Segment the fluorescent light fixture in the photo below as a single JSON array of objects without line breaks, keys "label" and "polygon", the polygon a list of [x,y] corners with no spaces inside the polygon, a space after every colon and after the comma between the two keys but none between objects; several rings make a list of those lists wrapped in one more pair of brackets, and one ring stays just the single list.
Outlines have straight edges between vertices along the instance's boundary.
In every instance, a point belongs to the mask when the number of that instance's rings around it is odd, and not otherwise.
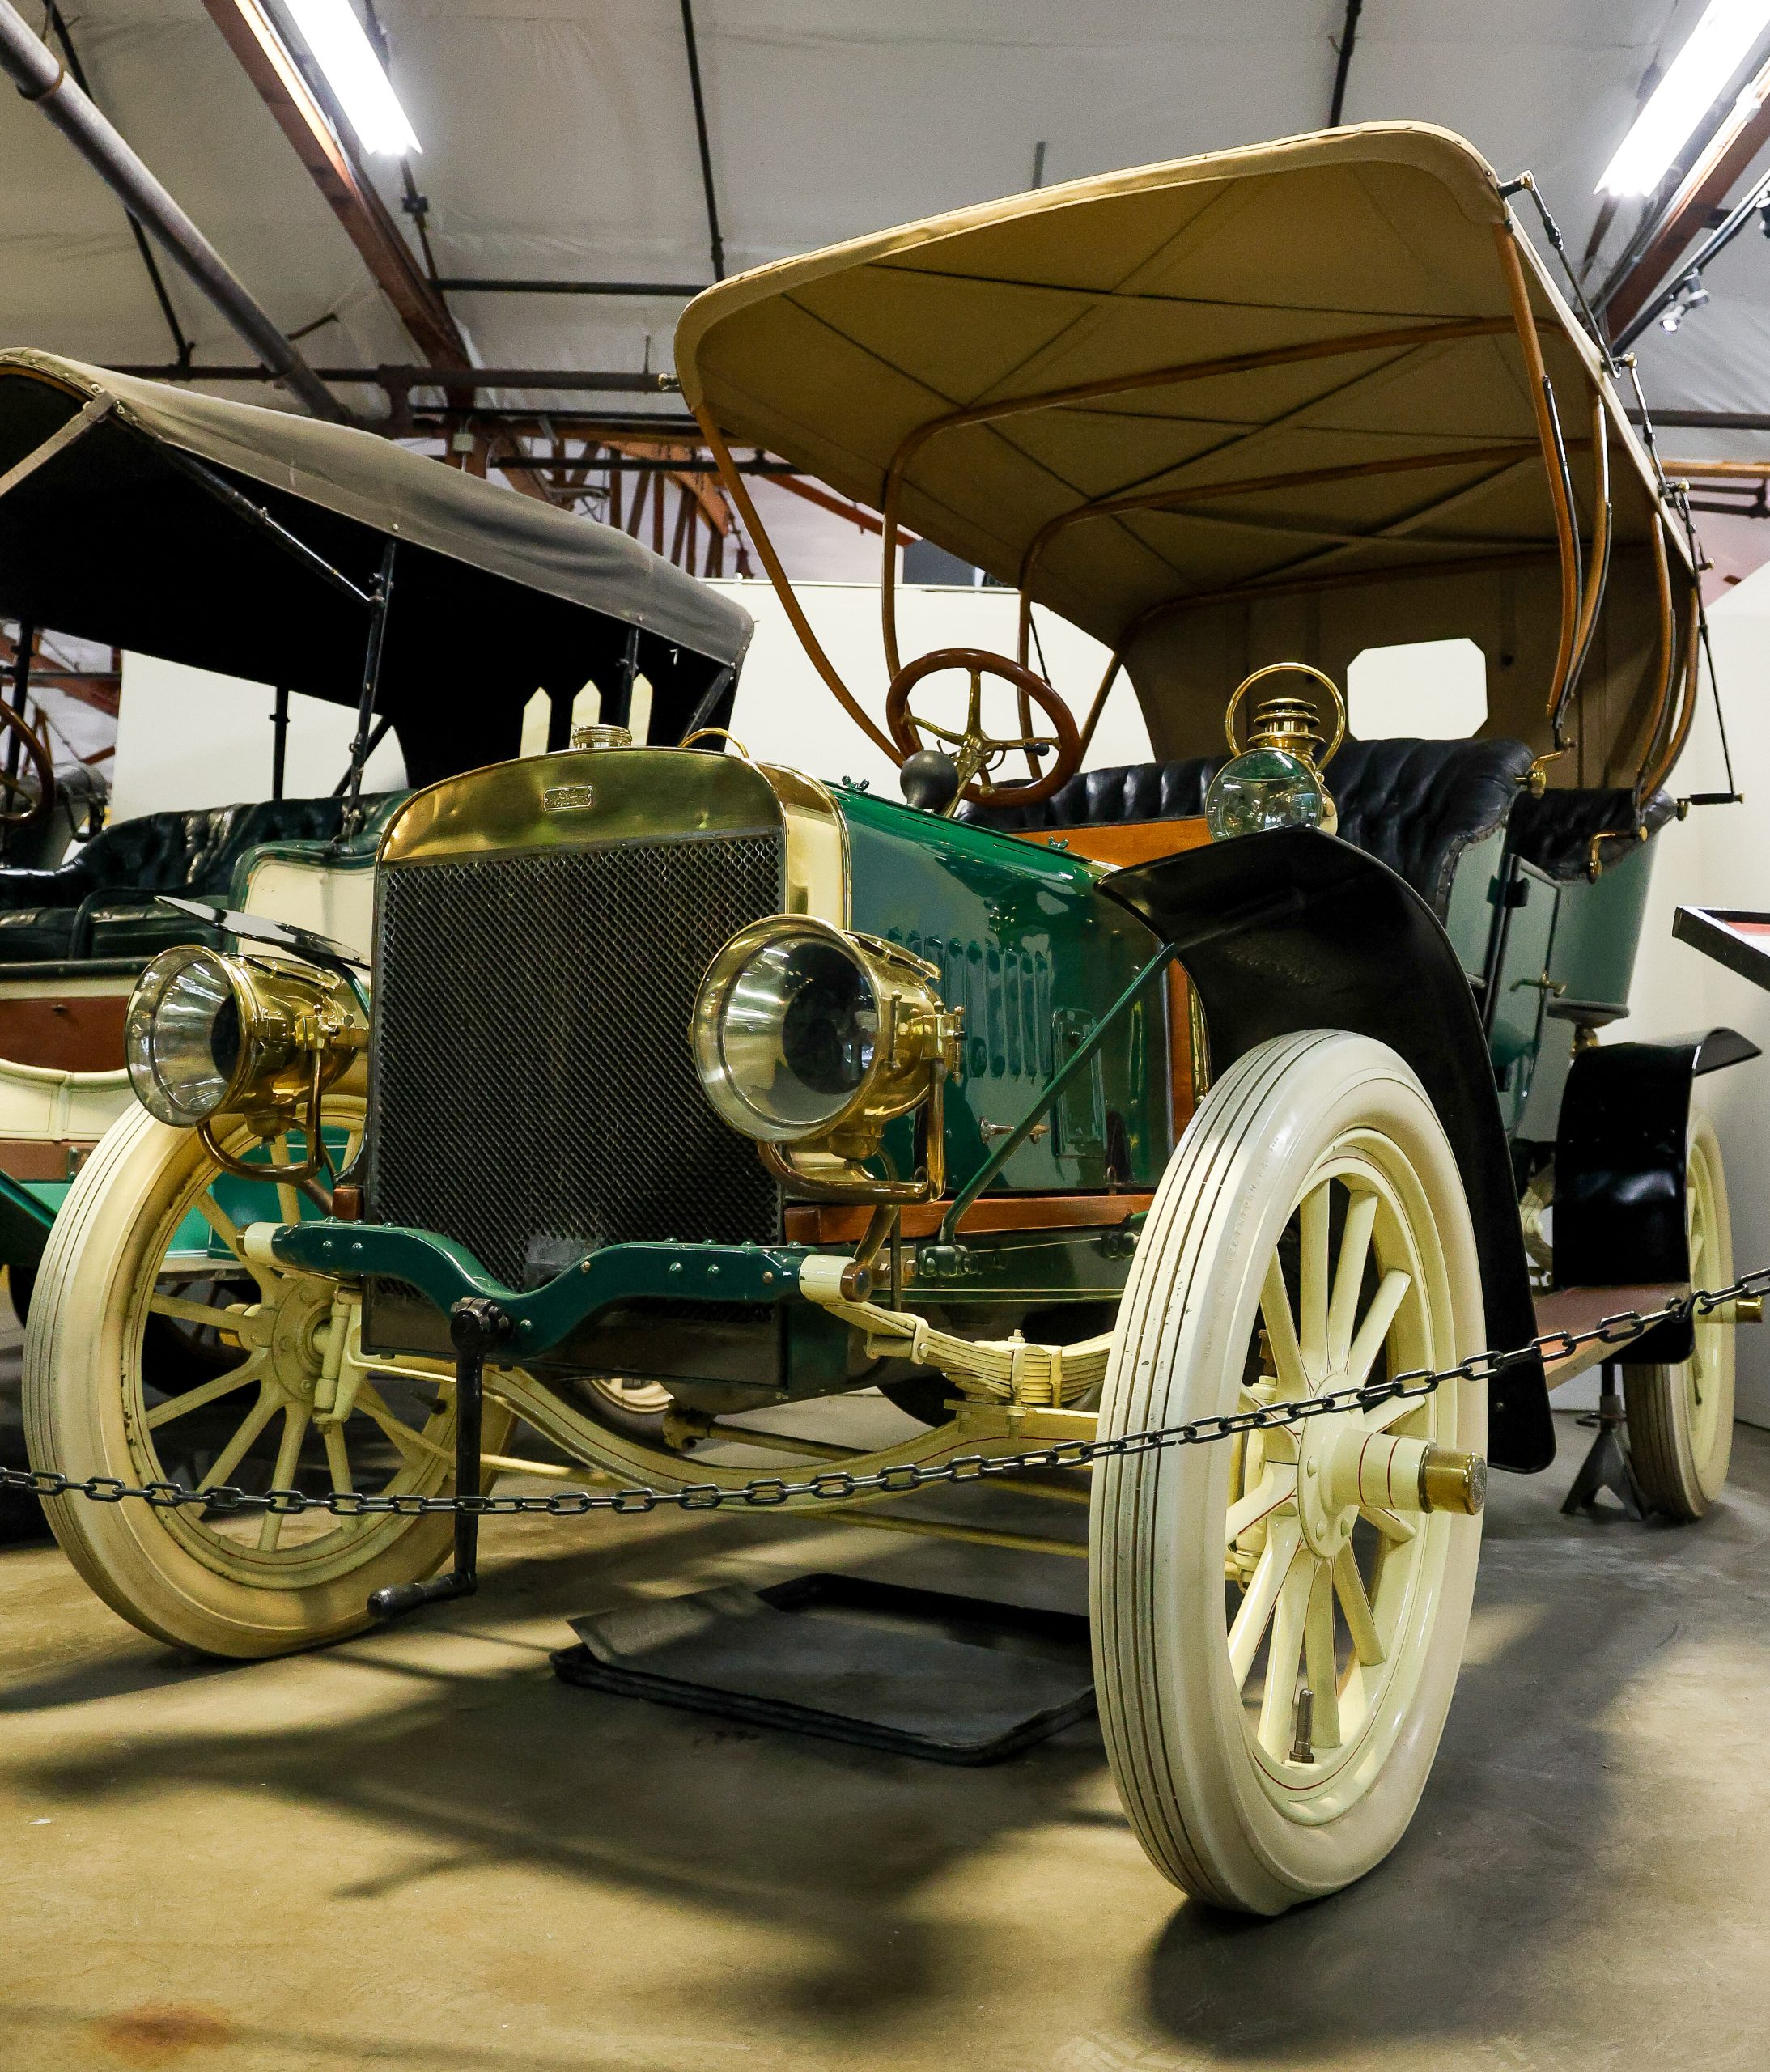
[{"label": "fluorescent light fixture", "polygon": [[366,151],[402,155],[421,151],[422,146],[349,0],[286,0],[290,13]]},{"label": "fluorescent light fixture", "polygon": [[1600,180],[1598,190],[1621,197],[1650,194],[1770,21],[1770,0],[1713,0],[1632,125]]}]

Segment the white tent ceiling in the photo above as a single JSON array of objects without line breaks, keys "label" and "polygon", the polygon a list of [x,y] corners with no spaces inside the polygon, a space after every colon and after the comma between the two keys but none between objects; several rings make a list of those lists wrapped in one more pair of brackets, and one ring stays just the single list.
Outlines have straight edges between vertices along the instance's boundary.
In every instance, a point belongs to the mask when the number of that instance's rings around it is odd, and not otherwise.
[{"label": "white tent ceiling", "polygon": [[[897,0],[888,8],[798,0],[702,0],[697,18],[719,204],[731,270],[1028,185],[1041,140],[1047,181],[1317,128],[1326,121],[1342,0],[1240,0],[1240,5],[1072,0]],[[425,147],[414,163],[444,274],[694,280],[708,277],[707,236],[677,0],[381,0],[396,83]],[[287,330],[327,319],[304,346],[318,363],[411,360],[411,344],[199,0],[63,0],[96,98]],[[1579,253],[1594,218],[1594,181],[1632,117],[1643,70],[1687,35],[1702,0],[1366,0],[1351,72],[1347,118],[1419,117],[1463,132],[1504,174],[1533,168]],[[116,201],[38,113],[0,92],[0,343],[32,344],[102,363],[163,361],[169,340]],[[1655,403],[1749,411],[1770,408],[1764,344],[1770,318],[1770,255],[1752,234],[1716,265],[1711,303],[1671,339],[1651,332],[1641,353]],[[454,304],[483,364],[610,368],[668,366],[675,301],[472,295]],[[243,348],[170,266],[180,315],[202,360],[239,361]],[[399,207],[394,168],[371,160],[388,205]],[[1723,451],[1712,435],[1679,434],[1680,451]]]}]

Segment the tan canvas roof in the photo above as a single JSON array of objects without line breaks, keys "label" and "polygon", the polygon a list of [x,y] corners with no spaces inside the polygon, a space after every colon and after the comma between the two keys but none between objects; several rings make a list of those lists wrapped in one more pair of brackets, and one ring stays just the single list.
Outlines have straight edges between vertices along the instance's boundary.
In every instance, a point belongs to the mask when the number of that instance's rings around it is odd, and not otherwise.
[{"label": "tan canvas roof", "polygon": [[[1547,695],[1566,660],[1562,607],[1577,579],[1558,527],[1541,376],[1548,376],[1574,493],[1578,579],[1590,579],[1607,462],[1614,550],[1602,613],[1591,611],[1581,746],[1556,779],[1627,782],[1652,746],[1664,679],[1653,471],[1592,347],[1513,223],[1492,169],[1462,139],[1424,125],[1367,125],[1097,178],[957,212],[754,271],[703,293],[680,324],[677,359],[687,397],[733,441],[763,445],[1029,594],[1127,655],[1161,754],[1208,746],[1233,682],[1263,660],[1306,658],[1338,676],[1364,646],[1468,633],[1489,656],[1491,728],[1547,745]],[[1666,575],[1677,604],[1691,580],[1676,539]],[[1525,308],[1541,346],[1520,341]]]}]

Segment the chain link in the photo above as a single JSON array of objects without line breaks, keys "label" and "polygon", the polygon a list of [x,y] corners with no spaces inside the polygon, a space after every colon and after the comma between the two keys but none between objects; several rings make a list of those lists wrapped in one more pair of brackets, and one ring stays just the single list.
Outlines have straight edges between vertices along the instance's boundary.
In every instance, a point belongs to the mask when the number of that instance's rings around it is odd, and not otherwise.
[{"label": "chain link", "polygon": [[641,1514],[668,1506],[686,1511],[778,1507],[796,1499],[843,1501],[869,1493],[899,1494],[932,1485],[958,1484],[1030,1471],[1082,1467],[1101,1459],[1129,1458],[1188,1445],[1211,1443],[1258,1430],[1292,1426],[1319,1416],[1375,1408],[1394,1399],[1428,1396],[1448,1380],[1489,1382],[1507,1367],[1536,1356],[1564,1360],[1586,1344],[1618,1345],[1632,1342],[1663,1323],[1702,1317],[1730,1302],[1770,1291],[1770,1267],[1746,1274],[1721,1289],[1695,1291],[1653,1311],[1619,1311],[1581,1331],[1549,1331],[1511,1351],[1483,1350],[1443,1370],[1412,1369],[1385,1381],[1101,1439],[1062,1441],[1008,1454],[968,1454],[930,1463],[900,1463],[864,1474],[823,1470],[800,1482],[764,1475],[736,1486],[695,1483],[670,1490],[636,1485],[608,1492],[575,1489],[534,1494],[435,1496],[275,1489],[259,1493],[224,1484],[202,1490],[167,1480],[135,1485],[104,1475],[75,1480],[54,1471],[0,1468],[0,1489],[108,1503],[140,1500],[155,1509],[200,1506],[215,1514],[325,1512],[337,1517],[452,1514],[574,1517],[595,1513]]}]

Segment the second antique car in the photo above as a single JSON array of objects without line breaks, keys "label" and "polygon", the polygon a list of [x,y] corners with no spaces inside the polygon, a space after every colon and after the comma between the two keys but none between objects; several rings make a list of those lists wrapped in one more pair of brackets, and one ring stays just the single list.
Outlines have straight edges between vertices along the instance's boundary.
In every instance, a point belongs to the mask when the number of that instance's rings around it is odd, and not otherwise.
[{"label": "second antique car", "polygon": [[[21,1317],[45,1235],[77,1169],[114,1118],[133,1103],[124,1055],[124,1011],[142,970],[165,947],[223,940],[204,904],[304,927],[368,955],[375,851],[395,798],[362,796],[364,766],[389,732],[418,786],[516,753],[530,701],[546,701],[546,739],[563,746],[587,684],[610,720],[628,717],[635,682],[649,685],[660,739],[726,717],[750,624],[743,609],[682,576],[635,541],[429,461],[388,441],[86,366],[38,350],[0,350],[0,614],[265,686],[269,796],[113,821],[55,868],[28,868],[19,843],[0,843],[0,1252]],[[291,692],[358,712],[357,737],[333,792],[322,797],[287,796],[284,775]],[[0,772],[0,835],[51,809],[56,782],[41,745],[23,720],[32,643],[27,638],[0,720],[0,750],[18,738],[28,761],[28,792]],[[464,624],[520,622],[478,650],[463,643]]]},{"label": "second antique car", "polygon": [[[1490,168],[1444,132],[1387,124],[1111,176],[958,212],[722,282],[689,308],[677,340],[683,389],[830,691],[903,767],[905,803],[753,760],[734,745],[568,749],[448,776],[405,801],[379,844],[371,1007],[347,966],[254,945],[172,950],[143,975],[128,1021],[139,1110],[104,1139],[55,1225],[26,1351],[32,1458],[62,1475],[153,1483],[197,1395],[236,1420],[195,1502],[48,1502],[61,1543],[108,1603],[171,1645],[236,1657],[308,1647],[474,1587],[477,1516],[422,1507],[537,1465],[511,1450],[518,1420],[652,1502],[891,1503],[930,1467],[1254,1413],[1231,1442],[1128,1449],[1093,1460],[1089,1558],[1098,1706],[1127,1816],[1161,1871],[1202,1898],[1267,1914],[1347,1884],[1395,1846],[1424,1790],[1462,1658],[1488,1467],[1538,1471],[1556,1452],[1547,1384],[1607,1352],[1570,1345],[1547,1377],[1534,1332],[1658,1306],[1730,1276],[1725,1190],[1713,1136],[1690,1119],[1691,1077],[1728,1047],[1599,1041],[1626,1005],[1653,836],[1696,695],[1698,593],[1688,542],[1600,355],[1539,265]],[[729,457],[762,446],[884,513],[884,725],[817,644]],[[1027,652],[898,654],[891,608],[896,532],[905,523],[1101,638],[1114,659],[1080,726]],[[1719,1490],[1730,1418],[1730,1319],[1673,1317],[1631,1350],[1637,1458],[1665,1506],[1691,1516]],[[1458,634],[1487,652],[1491,712],[1475,740],[1340,742],[1338,684],[1365,647]],[[820,1482],[789,1481],[797,1443],[745,1417],[877,1386],[918,1420],[908,1437],[864,1454],[806,1439]],[[161,1393],[142,1351],[156,1314],[206,1323],[236,1357],[194,1395]],[[1121,671],[1144,704],[1159,762],[1084,774],[1083,745]],[[240,1280],[206,1305],[177,1293],[168,1247],[196,1216]],[[316,1507],[240,1508],[227,1491],[250,1461]],[[640,1417],[593,1386],[614,1374],[659,1390],[665,1407]],[[1285,1407],[1364,1387],[1365,1402],[1286,1424]],[[1515,1351],[1490,1382],[1457,1370],[1486,1347]],[[397,1463],[370,1477],[363,1447],[392,1441]]]}]

